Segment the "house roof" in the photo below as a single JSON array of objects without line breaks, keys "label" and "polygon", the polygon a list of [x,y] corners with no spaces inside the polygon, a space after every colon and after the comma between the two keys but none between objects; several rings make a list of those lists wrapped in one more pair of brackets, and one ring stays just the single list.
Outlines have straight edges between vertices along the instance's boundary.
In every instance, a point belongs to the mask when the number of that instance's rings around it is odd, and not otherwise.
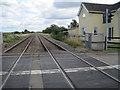
[{"label": "house roof", "polygon": [[[119,7],[120,9],[120,2],[113,4],[104,4],[90,3],[82,2],[82,4],[81,5],[86,8],[89,13],[101,13],[105,12],[106,9],[108,9],[112,12],[116,11]],[[80,14],[80,10],[79,12],[78,16]],[[80,9],[81,9],[81,8],[80,7]]]}]

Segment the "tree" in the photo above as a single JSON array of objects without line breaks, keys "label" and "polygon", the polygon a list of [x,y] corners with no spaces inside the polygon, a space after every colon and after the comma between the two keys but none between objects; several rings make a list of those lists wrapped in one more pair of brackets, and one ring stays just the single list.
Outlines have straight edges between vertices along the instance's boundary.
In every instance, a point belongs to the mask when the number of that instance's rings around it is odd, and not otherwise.
[{"label": "tree", "polygon": [[16,31],[15,30],[14,34],[20,34],[20,32]]},{"label": "tree", "polygon": [[55,34],[56,35],[62,32],[68,30],[66,28],[62,26],[63,27],[60,27],[54,24],[53,24],[49,27],[47,27],[44,31],[43,29],[43,33]]},{"label": "tree", "polygon": [[75,19],[74,18],[68,27],[71,28],[75,28],[79,27],[79,25]]},{"label": "tree", "polygon": [[21,33],[26,34],[31,32],[26,29]]},{"label": "tree", "polygon": [[36,33],[33,31],[29,32],[32,33]]},{"label": "tree", "polygon": [[68,25],[68,29],[70,29],[70,25]]}]

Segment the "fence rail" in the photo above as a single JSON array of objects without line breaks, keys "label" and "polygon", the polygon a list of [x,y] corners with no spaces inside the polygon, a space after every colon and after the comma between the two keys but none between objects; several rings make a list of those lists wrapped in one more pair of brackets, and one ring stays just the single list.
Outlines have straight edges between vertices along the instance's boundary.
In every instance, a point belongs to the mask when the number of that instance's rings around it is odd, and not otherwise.
[{"label": "fence rail", "polygon": [[[107,48],[116,48],[120,49],[120,42],[115,42],[111,41],[113,42],[109,41],[107,42],[108,44]],[[111,40],[116,39],[120,41],[120,37],[108,37],[108,39],[113,39]]]},{"label": "fence rail", "polygon": [[108,39],[120,39],[120,37],[108,37]]}]

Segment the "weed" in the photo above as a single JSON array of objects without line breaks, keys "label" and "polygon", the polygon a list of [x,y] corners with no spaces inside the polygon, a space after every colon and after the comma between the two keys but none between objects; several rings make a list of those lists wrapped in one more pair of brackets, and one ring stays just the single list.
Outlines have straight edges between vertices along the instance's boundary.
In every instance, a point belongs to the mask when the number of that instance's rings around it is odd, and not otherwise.
[{"label": "weed", "polygon": [[55,35],[53,34],[50,36],[53,38],[60,41],[64,41],[65,39],[65,35],[60,33],[60,34]]},{"label": "weed", "polygon": [[15,35],[17,34],[8,33],[4,33],[3,36],[3,41],[4,43],[8,43],[13,42],[20,39],[20,36]]},{"label": "weed", "polygon": [[63,41],[68,44],[72,47],[75,48],[79,47],[83,47],[83,43],[82,40],[81,40],[78,38],[68,38],[65,40]]}]

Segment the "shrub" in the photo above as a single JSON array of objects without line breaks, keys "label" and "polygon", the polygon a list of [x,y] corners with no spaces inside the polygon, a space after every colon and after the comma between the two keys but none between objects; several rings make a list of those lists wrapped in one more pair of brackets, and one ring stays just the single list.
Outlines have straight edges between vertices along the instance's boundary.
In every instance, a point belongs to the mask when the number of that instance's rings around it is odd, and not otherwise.
[{"label": "shrub", "polygon": [[75,48],[79,47],[83,47],[83,43],[82,40],[81,40],[77,38],[69,38],[63,41],[72,47]]},{"label": "shrub", "polygon": [[52,34],[51,37],[55,39],[60,41],[64,41],[65,39],[65,35],[60,33],[59,34],[55,35],[57,34]]},{"label": "shrub", "polygon": [[21,37],[11,33],[4,33],[3,36],[3,42],[5,43],[14,42],[15,40],[19,40],[20,38]]}]

